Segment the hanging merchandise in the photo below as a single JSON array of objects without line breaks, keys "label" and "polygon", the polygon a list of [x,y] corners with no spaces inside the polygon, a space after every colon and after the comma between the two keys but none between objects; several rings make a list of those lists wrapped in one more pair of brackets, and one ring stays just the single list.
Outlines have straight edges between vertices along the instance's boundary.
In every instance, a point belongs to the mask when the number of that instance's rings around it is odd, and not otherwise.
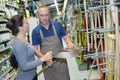
[{"label": "hanging merchandise", "polygon": [[83,18],[84,18],[81,11],[81,8],[78,8],[77,13],[77,18],[76,29],[78,30],[79,38],[78,40],[80,41],[79,44],[80,42],[80,47],[86,47],[87,40],[86,37],[86,32],[85,34],[86,30],[85,31],[86,27],[85,25],[84,27],[84,23]]},{"label": "hanging merchandise", "polygon": [[10,1],[6,1],[4,10],[6,13],[6,15],[7,19],[12,18],[10,17],[18,13],[18,0],[12,0],[12,2]]},{"label": "hanging merchandise", "polygon": [[[76,59],[75,57],[78,66],[77,67],[77,71],[79,67],[79,69],[78,74],[76,71],[76,74],[74,72],[75,77],[77,75],[78,76],[79,74],[79,77],[72,79],[75,80],[79,79],[82,80],[86,79],[89,80],[120,80],[120,72],[119,67],[120,69],[120,64],[119,59],[120,61],[119,47],[120,47],[119,40],[119,26],[120,22],[119,20],[120,14],[119,16],[120,5],[120,1],[118,0],[70,0],[72,8],[71,10],[71,7],[68,8],[66,13],[67,15],[67,31],[68,31],[72,41],[78,46],[81,52],[80,53],[85,55],[79,55]],[[90,67],[85,71],[88,71],[88,75],[86,72],[86,75],[83,77],[82,73],[84,73],[84,70],[88,68],[86,67]],[[86,51],[84,52],[83,53],[81,48],[84,48],[85,46]],[[96,76],[100,76],[98,77],[93,79],[93,77],[92,75]],[[92,72],[96,71],[99,74],[95,74]],[[87,60],[87,62],[84,62],[84,60]],[[73,66],[73,63],[72,64]],[[88,64],[85,64],[86,63]]]},{"label": "hanging merchandise", "polygon": [[26,15],[26,11],[25,2],[21,0],[20,0],[18,4],[19,6],[18,14],[19,13]]},{"label": "hanging merchandise", "polygon": [[76,35],[75,26],[75,22],[73,16],[74,18],[73,11],[73,7],[71,6],[70,5],[66,13],[66,18],[65,16],[66,20],[65,22],[67,27],[65,28],[68,30],[68,34],[70,37],[73,43],[75,43],[75,33]]},{"label": "hanging merchandise", "polygon": [[35,17],[37,13],[37,10],[39,6],[39,1],[29,0],[26,2],[28,3],[27,10],[29,11],[30,15],[30,16]]},{"label": "hanging merchandise", "polygon": [[[85,26],[83,26],[83,15],[82,15],[81,8],[79,8],[77,9],[77,23],[76,23],[76,30],[77,30],[77,44],[80,44],[78,46],[81,52],[81,54],[80,54],[80,63],[81,65],[84,65],[85,62],[84,58],[83,58],[84,54],[86,54],[86,43],[87,43],[87,39],[86,39],[86,33],[85,33],[86,31],[85,31]],[[80,67],[82,67],[80,66]],[[85,66],[84,67],[85,67]]]}]

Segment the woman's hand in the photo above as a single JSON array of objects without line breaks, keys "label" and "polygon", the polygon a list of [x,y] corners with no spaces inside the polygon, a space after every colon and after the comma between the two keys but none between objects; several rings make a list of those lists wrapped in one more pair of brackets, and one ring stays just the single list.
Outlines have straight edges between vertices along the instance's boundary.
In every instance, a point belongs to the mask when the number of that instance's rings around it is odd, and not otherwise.
[{"label": "woman's hand", "polygon": [[43,62],[46,61],[47,61],[53,58],[52,53],[52,51],[50,51],[48,52],[40,58],[42,62],[43,60]]}]

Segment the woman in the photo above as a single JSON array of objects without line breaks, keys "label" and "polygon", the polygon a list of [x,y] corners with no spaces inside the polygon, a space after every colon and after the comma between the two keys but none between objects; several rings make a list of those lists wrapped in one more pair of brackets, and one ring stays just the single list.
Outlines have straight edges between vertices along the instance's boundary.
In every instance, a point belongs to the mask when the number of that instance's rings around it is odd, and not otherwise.
[{"label": "woman", "polygon": [[[37,80],[37,76],[36,72],[37,66],[42,65],[43,62],[49,59],[52,59],[52,53],[51,51],[46,53],[43,57],[43,54],[42,57],[41,54],[42,53],[37,50],[35,50],[33,46],[27,42],[26,37],[25,39],[25,35],[29,28],[29,25],[27,20],[24,15],[20,14],[18,14],[14,16],[7,22],[6,27],[10,29],[11,30],[13,35],[15,36],[12,40],[12,44],[13,52],[17,60],[18,64],[18,73],[16,79],[17,80]],[[40,57],[41,56],[41,58],[39,58],[35,60],[34,55],[36,52],[36,55]]]}]

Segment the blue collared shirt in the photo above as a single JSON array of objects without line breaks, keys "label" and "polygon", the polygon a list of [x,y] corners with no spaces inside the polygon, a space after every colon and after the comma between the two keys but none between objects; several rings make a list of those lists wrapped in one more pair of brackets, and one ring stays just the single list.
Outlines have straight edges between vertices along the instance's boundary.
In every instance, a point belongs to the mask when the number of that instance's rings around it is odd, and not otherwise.
[{"label": "blue collared shirt", "polygon": [[35,26],[37,27],[33,29],[32,34],[32,44],[35,45],[40,45],[40,48],[42,46],[42,42],[40,34],[40,28],[42,30],[44,38],[45,37],[49,37],[54,35],[54,31],[53,30],[52,25],[54,25],[58,36],[61,43],[62,45],[62,37],[66,35],[67,33],[62,25],[63,24],[58,23],[60,22],[52,21],[51,19],[50,24],[48,30],[46,29],[40,24],[37,26]]}]

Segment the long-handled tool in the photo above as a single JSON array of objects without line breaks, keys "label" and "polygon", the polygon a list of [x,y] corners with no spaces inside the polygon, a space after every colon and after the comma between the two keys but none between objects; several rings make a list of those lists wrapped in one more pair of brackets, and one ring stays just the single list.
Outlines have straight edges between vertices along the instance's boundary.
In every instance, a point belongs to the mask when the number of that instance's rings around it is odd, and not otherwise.
[{"label": "long-handled tool", "polygon": [[[79,55],[80,51],[79,53],[79,50],[72,48],[67,48],[65,49],[64,49],[57,53],[58,54],[53,55],[54,58],[59,58],[59,60],[57,62],[62,62],[64,58],[65,59],[75,57],[78,55]],[[39,74],[37,75],[39,75],[47,69],[50,67],[48,65],[44,65],[41,71],[37,73]],[[56,61],[53,62],[55,63]]]}]

